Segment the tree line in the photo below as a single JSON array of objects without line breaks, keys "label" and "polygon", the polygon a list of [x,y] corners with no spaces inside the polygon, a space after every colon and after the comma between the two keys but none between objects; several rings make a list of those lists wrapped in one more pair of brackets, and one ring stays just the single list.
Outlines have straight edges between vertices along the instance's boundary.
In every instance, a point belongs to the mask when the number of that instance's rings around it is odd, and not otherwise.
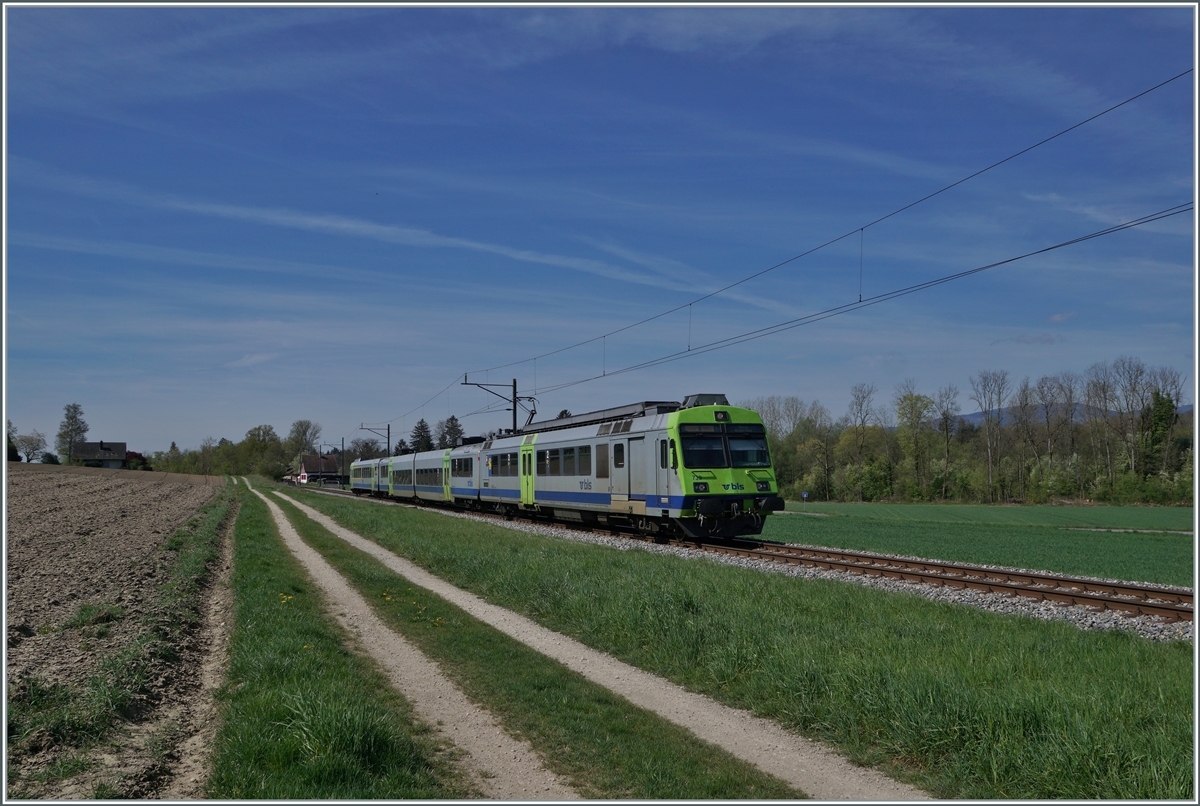
[{"label": "tree line", "polygon": [[[782,495],[789,498],[831,501],[947,501],[1001,503],[1089,500],[1116,503],[1191,503],[1193,499],[1193,412],[1179,413],[1185,378],[1173,368],[1148,366],[1138,358],[1124,356],[1095,364],[1082,373],[1069,370],[1019,382],[1005,370],[982,370],[968,379],[968,398],[979,414],[962,417],[959,390],[954,383],[926,394],[911,380],[903,381],[887,399],[874,384],[855,384],[846,411],[837,418],[817,400],[807,403],[795,396],[760,397],[739,403],[762,415]],[[181,473],[283,476],[289,467],[297,469],[299,456],[329,450],[345,473],[354,460],[455,447],[465,432],[456,415],[431,425],[423,418],[390,448],[374,437],[357,437],[344,448],[321,442],[321,424],[305,419],[295,421],[283,438],[268,424],[254,426],[239,440],[205,438],[198,449],[180,450],[175,443],[140,460],[141,468]],[[89,432],[79,403],[66,406],[53,453],[41,433],[19,434],[8,421],[8,460],[72,461],[72,450]]]},{"label": "tree line", "polygon": [[898,385],[887,400],[873,384],[855,384],[846,412],[837,419],[818,400],[808,404],[794,396],[760,397],[739,404],[759,412],[765,424],[778,479],[785,498],[836,501],[948,501],[1006,503],[1087,500],[1117,503],[1192,503],[1193,493],[1193,412],[1179,413],[1185,378],[1173,368],[1148,366],[1138,358],[1124,356],[1095,364],[1082,373],[1069,370],[1019,382],[1005,370],[982,370],[968,380],[968,398],[980,412],[967,419],[961,416],[959,387],[951,384],[926,394],[910,379]]}]

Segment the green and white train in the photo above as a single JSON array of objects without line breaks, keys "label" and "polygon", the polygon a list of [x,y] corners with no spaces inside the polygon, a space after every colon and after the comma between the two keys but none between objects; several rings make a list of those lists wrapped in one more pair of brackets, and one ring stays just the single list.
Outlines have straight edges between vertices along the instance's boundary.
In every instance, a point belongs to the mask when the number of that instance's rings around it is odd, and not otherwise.
[{"label": "green and white train", "polygon": [[692,395],[683,402],[648,402],[531,424],[518,433],[490,439],[468,438],[458,447],[353,462],[350,487],[355,494],[435,502],[511,516],[518,514],[663,536],[727,538],[761,533],[766,515],[783,508],[761,418],[754,411],[729,405],[724,395]]}]

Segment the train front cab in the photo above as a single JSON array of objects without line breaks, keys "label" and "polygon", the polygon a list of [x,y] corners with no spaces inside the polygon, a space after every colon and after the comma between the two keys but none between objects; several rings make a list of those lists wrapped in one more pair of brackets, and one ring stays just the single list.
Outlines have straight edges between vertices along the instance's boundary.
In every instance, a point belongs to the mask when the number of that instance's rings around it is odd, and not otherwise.
[{"label": "train front cab", "polygon": [[760,417],[751,410],[725,405],[684,408],[668,416],[668,460],[676,469],[680,488],[678,525],[689,537],[732,537],[761,534],[766,514],[784,509],[769,453],[765,430]]}]

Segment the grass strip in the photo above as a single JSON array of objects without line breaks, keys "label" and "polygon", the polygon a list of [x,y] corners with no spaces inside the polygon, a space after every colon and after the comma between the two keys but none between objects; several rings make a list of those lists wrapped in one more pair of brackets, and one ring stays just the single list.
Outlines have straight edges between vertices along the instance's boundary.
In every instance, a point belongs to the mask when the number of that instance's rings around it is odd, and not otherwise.
[{"label": "grass strip", "polygon": [[[162,674],[163,666],[178,662],[177,646],[186,633],[198,625],[201,590],[208,576],[208,564],[217,556],[223,527],[236,500],[231,489],[223,489],[168,539],[168,547],[176,554],[165,583],[161,585],[143,620],[142,629],[122,647],[101,658],[97,671],[80,690],[62,684],[48,685],[33,677],[9,682],[7,724],[8,742],[19,750],[28,742],[86,748],[105,737],[115,722],[147,696],[147,684],[153,674]],[[100,605],[83,609],[64,627],[101,626],[122,615],[116,605]]]},{"label": "grass strip", "polygon": [[942,798],[1189,799],[1193,797],[1192,644],[1151,642],[1126,632],[1082,631],[1066,623],[1037,621],[824,580],[803,580],[640,551],[623,551],[538,536],[413,509],[377,505],[299,491],[288,491],[353,530],[459,586],[634,665],[837,746],[855,761],[884,768]]},{"label": "grass strip", "polygon": [[880,503],[809,503],[787,502],[788,511],[819,513],[860,518],[970,524],[981,523],[1008,525],[1192,531],[1194,507],[1105,506],[999,505]]},{"label": "grass strip", "polygon": [[1046,570],[1072,575],[1189,586],[1194,585],[1194,541],[1190,535],[1074,531],[1053,527],[1012,524],[929,522],[863,517],[810,517],[786,515],[769,517],[762,537],[777,541],[920,557],[957,562]]},{"label": "grass strip", "polygon": [[482,622],[429,591],[411,583],[370,556],[345,543],[291,505],[279,501],[303,539],[327,559],[368,600],[379,617],[441,666],[469,697],[493,712],[511,732],[529,741],[552,770],[567,778],[582,796],[593,799],[792,799],[804,796],[777,779],[698,739],[685,729],[640,708]]},{"label": "grass strip", "polygon": [[236,525],[233,585],[235,596],[234,626],[230,642],[231,664],[226,684],[221,691],[222,721],[213,749],[214,767],[205,791],[208,798],[271,799],[400,799],[461,798],[475,796],[449,759],[434,742],[428,728],[415,722],[410,707],[369,660],[347,649],[349,637],[324,614],[325,600],[281,541],[267,506],[243,485],[237,486],[242,505]]}]

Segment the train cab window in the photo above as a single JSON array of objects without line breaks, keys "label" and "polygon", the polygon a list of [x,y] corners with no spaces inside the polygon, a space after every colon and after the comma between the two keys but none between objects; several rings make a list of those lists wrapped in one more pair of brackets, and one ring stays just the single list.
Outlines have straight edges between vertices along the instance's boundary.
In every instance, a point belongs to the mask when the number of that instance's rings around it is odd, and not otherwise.
[{"label": "train cab window", "polygon": [[562,448],[562,475],[567,476],[576,476],[575,457],[576,449],[573,447]]},{"label": "train cab window", "polygon": [[548,459],[547,457],[548,451],[544,450],[536,451],[537,469],[537,476],[547,475],[548,469]]},{"label": "train cab window", "polygon": [[589,476],[591,473],[591,445],[578,446],[577,455],[576,474],[583,476]]},{"label": "train cab window", "polygon": [[617,443],[613,445],[613,467],[618,469],[625,467],[625,447],[624,443]]},{"label": "train cab window", "polygon": [[609,457],[607,444],[599,444],[595,446],[596,448],[596,474],[597,478],[609,478]]}]

